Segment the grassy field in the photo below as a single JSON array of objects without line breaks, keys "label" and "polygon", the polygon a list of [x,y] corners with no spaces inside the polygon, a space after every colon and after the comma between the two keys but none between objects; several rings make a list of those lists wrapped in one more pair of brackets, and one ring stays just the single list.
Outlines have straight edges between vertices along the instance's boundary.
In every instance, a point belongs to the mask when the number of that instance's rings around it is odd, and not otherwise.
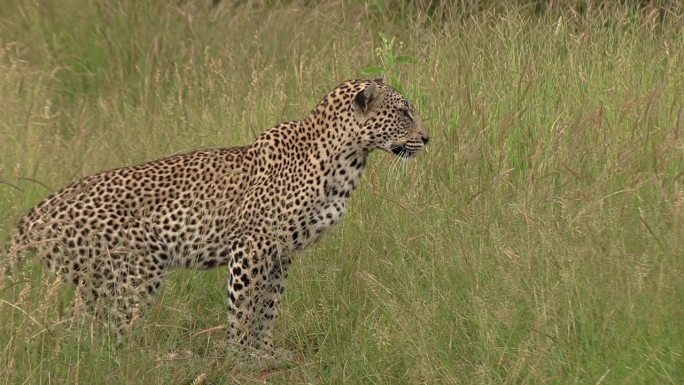
[{"label": "grassy field", "polygon": [[445,7],[413,8],[392,0],[330,2],[315,6],[292,2],[273,4],[187,1],[77,0],[50,1],[0,0],[0,245],[5,242],[19,217],[49,193],[84,175],[196,148],[244,144],[275,123],[304,116],[326,92],[344,79],[362,77],[364,68],[380,65],[417,104],[433,138],[427,151],[416,160],[392,168],[393,155],[376,153],[344,223],[295,260],[283,311],[277,325],[276,342],[297,355],[289,369],[267,373],[241,372],[227,356],[222,326],[226,320],[226,271],[178,272],[122,350],[114,347],[106,329],[90,323],[69,289],[32,262],[16,278],[0,272],[0,384],[190,384],[309,383],[358,384],[681,384],[684,380],[684,33],[682,8],[548,8],[524,5],[448,12]]}]

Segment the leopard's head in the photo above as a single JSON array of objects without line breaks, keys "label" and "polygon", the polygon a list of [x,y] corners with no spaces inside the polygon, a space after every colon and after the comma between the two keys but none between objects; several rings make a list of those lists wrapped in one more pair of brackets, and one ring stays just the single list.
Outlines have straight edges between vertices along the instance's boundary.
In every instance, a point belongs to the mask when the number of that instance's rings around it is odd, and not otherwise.
[{"label": "leopard's head", "polygon": [[386,82],[384,78],[361,82],[364,87],[354,95],[351,107],[354,118],[358,123],[358,133],[357,137],[361,141],[360,145],[369,151],[377,148],[397,155],[404,158],[414,158],[429,141],[429,135],[423,126],[416,110],[412,103]]}]

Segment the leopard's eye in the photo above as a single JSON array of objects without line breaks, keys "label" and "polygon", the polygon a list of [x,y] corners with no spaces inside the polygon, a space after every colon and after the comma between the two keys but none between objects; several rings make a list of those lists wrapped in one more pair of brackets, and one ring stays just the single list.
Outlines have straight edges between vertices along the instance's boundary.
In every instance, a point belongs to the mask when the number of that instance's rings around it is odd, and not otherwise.
[{"label": "leopard's eye", "polygon": [[406,119],[413,120],[413,117],[411,113],[408,109],[402,108],[401,107],[400,112]]}]

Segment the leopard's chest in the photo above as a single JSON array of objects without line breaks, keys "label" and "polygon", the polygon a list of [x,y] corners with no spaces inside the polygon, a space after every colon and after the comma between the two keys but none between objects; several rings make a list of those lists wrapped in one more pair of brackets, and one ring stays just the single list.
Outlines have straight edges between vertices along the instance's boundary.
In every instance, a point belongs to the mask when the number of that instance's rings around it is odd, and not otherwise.
[{"label": "leopard's chest", "polygon": [[348,207],[349,197],[336,195],[323,195],[297,210],[293,211],[288,220],[289,227],[285,231],[285,239],[288,239],[292,249],[303,249],[319,240],[321,236],[341,221],[347,211]]},{"label": "leopard's chest", "polygon": [[290,241],[291,248],[302,249],[319,240],[321,236],[341,221],[347,211],[352,194],[358,186],[363,171],[355,169],[338,169],[322,173],[321,183],[312,195],[308,197],[305,204],[290,213],[287,230],[285,231],[284,238]]}]

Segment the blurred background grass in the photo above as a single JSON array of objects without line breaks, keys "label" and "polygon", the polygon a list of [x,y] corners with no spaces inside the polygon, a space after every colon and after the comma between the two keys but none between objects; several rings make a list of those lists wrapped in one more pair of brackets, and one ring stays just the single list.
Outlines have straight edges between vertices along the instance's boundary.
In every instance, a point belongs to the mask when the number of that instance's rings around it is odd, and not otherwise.
[{"label": "blurred background grass", "polygon": [[[41,199],[75,179],[108,168],[134,164],[194,148],[245,144],[274,123],[303,117],[335,84],[381,66],[417,104],[433,138],[428,151],[412,162],[392,168],[392,155],[375,154],[346,219],[319,244],[297,257],[277,331],[276,343],[296,352],[296,363],[287,370],[269,373],[240,372],[225,354],[223,332],[207,330],[225,323],[225,271],[178,272],[124,349],[114,349],[106,331],[85,319],[70,290],[31,263],[17,282],[0,273],[0,383],[263,383],[434,383],[677,384],[684,380],[684,185],[684,16],[680,2],[516,1],[168,1],[0,0],[0,243],[5,241],[18,218]],[[386,60],[400,55],[412,59],[399,63]]]}]

